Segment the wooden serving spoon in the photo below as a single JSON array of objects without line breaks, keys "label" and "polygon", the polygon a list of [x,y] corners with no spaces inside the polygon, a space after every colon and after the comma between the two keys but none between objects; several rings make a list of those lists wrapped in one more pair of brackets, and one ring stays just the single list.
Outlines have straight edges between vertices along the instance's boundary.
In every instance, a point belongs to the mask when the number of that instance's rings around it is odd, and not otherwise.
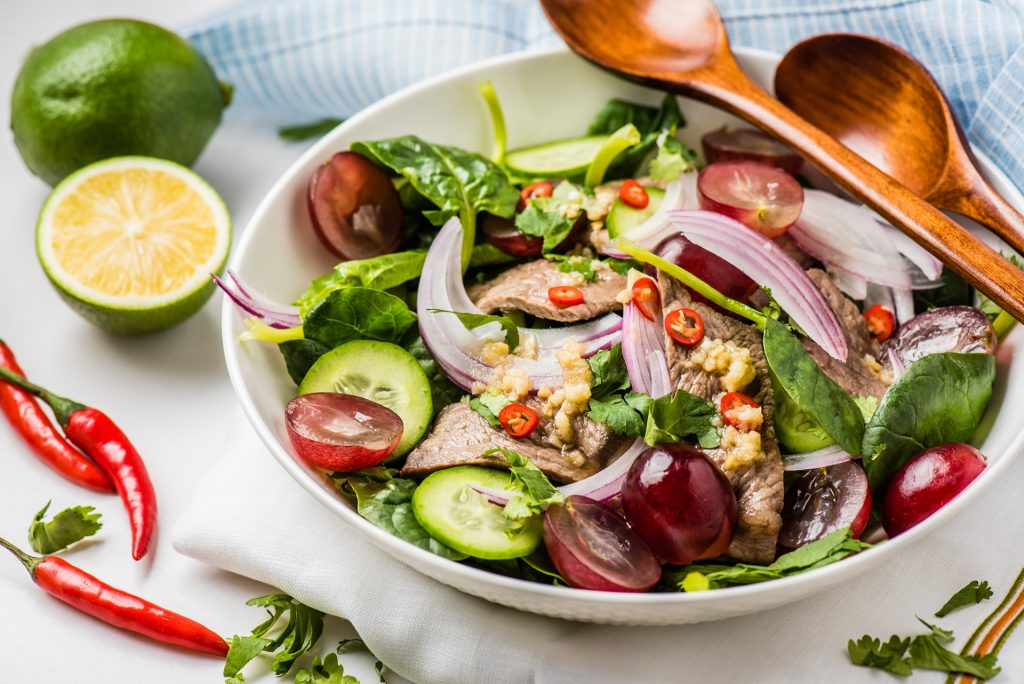
[{"label": "wooden serving spoon", "polygon": [[811,37],[792,47],[779,64],[775,76],[775,95],[792,110],[833,137],[938,208],[965,215],[990,228],[1016,250],[1024,254],[1024,218],[1003,199],[978,172],[976,160],[941,89],[924,66],[899,47],[876,38],[855,34],[835,33]]},{"label": "wooden serving spoon", "polygon": [[[731,52],[724,24],[712,4],[706,0],[540,0],[548,18],[570,47],[587,60],[629,80],[701,100],[730,112],[774,135],[820,168],[846,190],[889,220],[1019,320],[1024,321],[1024,273],[944,214],[823,131],[805,121],[751,81],[738,66]],[[876,105],[883,108],[889,104],[880,100]]]}]

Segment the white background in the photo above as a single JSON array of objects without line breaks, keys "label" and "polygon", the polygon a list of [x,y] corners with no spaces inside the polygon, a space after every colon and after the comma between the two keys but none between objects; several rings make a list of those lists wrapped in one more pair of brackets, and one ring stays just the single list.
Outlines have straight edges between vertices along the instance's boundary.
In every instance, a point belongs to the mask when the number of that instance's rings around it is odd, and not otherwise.
[{"label": "white background", "polygon": [[[159,497],[159,531],[155,547],[141,563],[131,560],[126,516],[117,497],[97,494],[71,484],[40,463],[6,424],[0,423],[0,536],[27,547],[26,529],[34,513],[52,498],[52,512],[71,505],[92,505],[102,512],[104,525],[96,540],[73,549],[64,557],[102,579],[202,622],[221,634],[245,634],[262,619],[261,609],[244,606],[245,599],[272,591],[266,586],[201,565],[173,551],[169,532],[208,465],[219,456],[241,420],[223,363],[218,330],[220,296],[216,296],[196,316],[171,331],[143,338],[117,338],[93,328],[64,305],[46,279],[34,255],[34,224],[49,188],[25,168],[9,134],[9,96],[19,65],[31,47],[84,20],[115,16],[144,18],[169,27],[180,27],[229,3],[225,0],[0,0],[0,233],[0,337],[13,348],[27,374],[57,392],[103,409],[122,426],[144,456]],[[133,682],[222,682],[220,659],[194,655],[115,630],[74,611],[34,588],[16,560],[5,555],[0,558],[0,639],[5,655],[0,681]],[[272,127],[231,110],[195,169],[219,190],[231,210],[237,239],[258,201],[305,146],[278,142]],[[370,657],[355,653],[342,657],[347,670],[365,683],[376,681]],[[342,636],[354,636],[345,623],[332,618],[321,646],[325,652]],[[272,676],[255,677],[266,665],[253,664],[247,671],[246,681],[273,681]]]}]

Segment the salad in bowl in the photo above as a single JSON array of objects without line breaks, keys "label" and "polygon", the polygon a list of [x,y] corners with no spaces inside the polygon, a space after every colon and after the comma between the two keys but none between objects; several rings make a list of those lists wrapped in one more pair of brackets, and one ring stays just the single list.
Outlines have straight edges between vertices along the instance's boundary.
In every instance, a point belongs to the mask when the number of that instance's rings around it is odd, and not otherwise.
[{"label": "salad in bowl", "polygon": [[494,146],[488,155],[411,135],[358,141],[324,155],[306,180],[304,225],[339,262],[287,305],[263,296],[230,270],[219,283],[246,317],[245,344],[276,344],[294,395],[281,410],[289,446],[369,523],[445,560],[532,583],[603,592],[699,592],[780,579],[842,561],[913,527],[943,507],[985,470],[987,458],[971,444],[993,393],[996,346],[1014,322],[923,249],[827,182],[786,147],[754,129],[715,129],[702,136],[699,153],[680,140],[686,121],[676,98],[667,95],[656,107],[619,98],[606,102],[578,135],[507,151],[504,114],[494,88],[485,81],[479,89],[491,115]]}]

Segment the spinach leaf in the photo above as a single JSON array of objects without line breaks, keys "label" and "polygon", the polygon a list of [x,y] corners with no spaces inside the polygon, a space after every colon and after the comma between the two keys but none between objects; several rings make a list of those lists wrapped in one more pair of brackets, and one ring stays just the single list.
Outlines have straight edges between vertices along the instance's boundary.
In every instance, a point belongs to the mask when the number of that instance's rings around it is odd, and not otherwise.
[{"label": "spinach leaf", "polygon": [[880,489],[904,463],[922,450],[942,443],[967,441],[975,431],[990,400],[995,373],[995,358],[985,353],[957,353],[949,352],[929,355],[918,359],[887,391],[868,425],[863,437],[863,463],[873,489]]},{"label": "spinach leaf", "polygon": [[365,519],[395,536],[438,555],[453,560],[461,560],[467,557],[433,538],[417,522],[412,510],[412,495],[418,485],[415,481],[391,476],[386,470],[376,469],[371,476],[361,473],[337,474],[333,476],[337,483],[348,488],[355,494],[358,513]]},{"label": "spinach leaf", "polygon": [[555,248],[564,241],[572,230],[583,208],[584,192],[571,182],[561,182],[549,197],[538,197],[531,200],[523,211],[515,216],[515,226],[526,235],[543,237],[542,251],[546,252]]},{"label": "spinach leaf", "polygon": [[429,381],[435,414],[445,407],[460,400],[464,391],[455,385],[437,363],[427,349],[417,329],[413,326],[410,330],[412,335],[407,334],[403,345],[417,361],[426,374]]},{"label": "spinach leaf", "polygon": [[439,226],[455,215],[459,215],[463,230],[463,266],[468,265],[475,240],[476,217],[479,212],[487,212],[503,218],[512,218],[519,200],[518,192],[498,165],[482,156],[456,147],[429,143],[413,135],[376,141],[358,142],[352,145],[352,150],[401,175],[422,195],[431,201],[438,209],[423,212],[433,225]]},{"label": "spinach leaf", "polygon": [[935,614],[936,617],[944,617],[959,608],[977,604],[992,597],[993,592],[987,581],[980,581],[975,580],[970,582],[954,594]]},{"label": "spinach leaf", "polygon": [[816,541],[780,556],[771,565],[763,566],[740,563],[731,566],[716,564],[692,564],[666,573],[664,581],[678,590],[693,591],[712,589],[720,587],[755,583],[777,579],[825,566],[838,561],[871,546],[852,537],[850,528],[842,528]]},{"label": "spinach leaf", "polygon": [[684,438],[690,436],[696,437],[701,447],[707,449],[717,447],[720,443],[719,432],[712,421],[717,415],[716,408],[711,402],[682,390],[678,390],[672,394],[653,400],[650,404],[644,440],[649,445],[678,443]]},{"label": "spinach leaf", "polygon": [[399,343],[416,318],[403,300],[386,292],[362,287],[352,287],[334,291],[312,309],[303,321],[303,330],[306,338],[318,342],[331,349],[352,340],[369,339],[395,343]]},{"label": "spinach leaf", "polygon": [[861,453],[861,445],[864,434],[864,421],[860,410],[855,402],[837,383],[827,376],[803,348],[797,338],[781,322],[766,316],[764,326],[764,350],[766,359],[774,380],[788,395],[799,409],[816,420],[821,427],[839,446],[850,454],[857,455]]},{"label": "spinach leaf", "polygon": [[516,258],[509,254],[502,251],[490,243],[476,244],[473,248],[470,261],[470,268],[482,268],[507,264],[514,262]]},{"label": "spinach leaf", "polygon": [[46,504],[34,517],[29,527],[28,536],[31,547],[38,553],[46,555],[62,550],[75,543],[95,534],[102,526],[100,513],[95,512],[95,508],[91,506],[77,506],[66,509],[58,513],[49,521],[43,520],[52,502]]},{"label": "spinach leaf", "polygon": [[948,268],[943,268],[940,276],[941,286],[937,288],[913,290],[913,295],[915,310],[920,312],[934,308],[957,305],[964,305],[971,306],[974,302],[974,289],[960,276]]},{"label": "spinach leaf", "polygon": [[464,312],[448,311],[440,309],[430,309],[430,314],[454,314],[469,331],[490,323],[498,323],[505,333],[505,341],[510,350],[514,351],[519,345],[519,333],[517,325],[506,315],[482,314]]},{"label": "spinach leaf", "polygon": [[302,338],[304,339],[289,340],[279,344],[279,349],[283,355],[288,373],[295,384],[300,384],[307,373],[316,360],[330,349],[316,340]]},{"label": "spinach leaf", "polygon": [[351,287],[361,287],[380,290],[388,290],[419,277],[421,273],[426,254],[426,249],[417,249],[365,259],[345,261],[335,266],[332,272],[314,280],[306,291],[293,303],[300,308],[300,313],[304,316],[333,291]]},{"label": "spinach leaf", "polygon": [[614,99],[606,103],[590,123],[586,135],[609,135],[630,123],[634,125],[641,135],[641,140],[618,155],[605,174],[606,179],[627,178],[635,176],[646,159],[654,149],[662,132],[668,130],[671,136],[677,129],[686,126],[685,119],[679,109],[677,99],[672,95],[666,95],[658,108]]}]

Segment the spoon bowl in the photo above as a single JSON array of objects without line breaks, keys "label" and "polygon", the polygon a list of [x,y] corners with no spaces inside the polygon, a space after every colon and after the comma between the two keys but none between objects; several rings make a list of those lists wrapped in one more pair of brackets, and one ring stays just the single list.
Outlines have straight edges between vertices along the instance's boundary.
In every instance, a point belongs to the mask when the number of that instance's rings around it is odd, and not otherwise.
[{"label": "spoon bowl", "polygon": [[1024,219],[993,189],[977,170],[977,162],[941,89],[926,68],[912,56],[891,43],[864,35],[837,33],[811,37],[794,46],[782,59],[775,74],[775,95],[792,110],[938,208],[966,215],[986,226],[1019,251],[1024,251]]}]

